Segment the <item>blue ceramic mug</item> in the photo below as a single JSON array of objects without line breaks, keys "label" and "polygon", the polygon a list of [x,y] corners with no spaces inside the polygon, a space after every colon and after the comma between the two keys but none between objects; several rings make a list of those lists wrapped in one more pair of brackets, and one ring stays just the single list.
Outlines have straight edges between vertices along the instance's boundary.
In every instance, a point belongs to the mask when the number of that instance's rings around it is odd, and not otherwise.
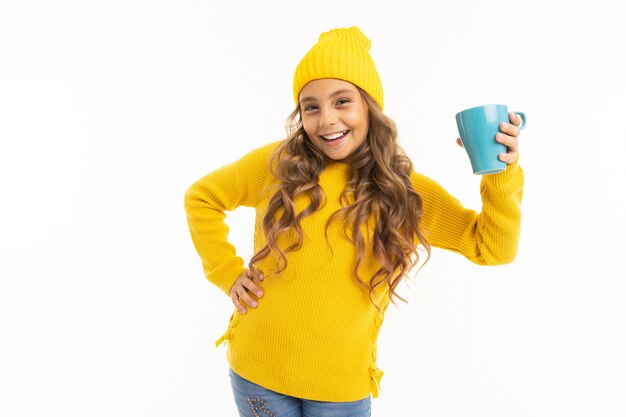
[{"label": "blue ceramic mug", "polygon": [[[456,114],[456,121],[462,143],[469,156],[474,174],[481,175],[497,173],[505,170],[507,164],[499,159],[498,155],[507,151],[507,147],[495,140],[495,136],[499,131],[500,122],[510,123],[506,105],[496,104],[489,104],[464,110]],[[526,124],[526,115],[522,112],[514,112],[523,119],[519,128],[523,129]]]}]

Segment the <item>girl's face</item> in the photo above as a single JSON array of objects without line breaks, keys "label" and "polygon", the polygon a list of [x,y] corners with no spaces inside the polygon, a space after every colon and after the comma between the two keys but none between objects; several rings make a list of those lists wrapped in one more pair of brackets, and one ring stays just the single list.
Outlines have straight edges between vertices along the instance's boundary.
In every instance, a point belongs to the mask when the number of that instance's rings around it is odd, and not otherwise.
[{"label": "girl's face", "polygon": [[300,92],[300,108],[304,130],[316,148],[332,160],[344,160],[354,152],[365,140],[367,136],[369,123],[369,111],[366,103],[356,87],[352,84],[343,80],[331,79],[319,79],[308,82]]}]

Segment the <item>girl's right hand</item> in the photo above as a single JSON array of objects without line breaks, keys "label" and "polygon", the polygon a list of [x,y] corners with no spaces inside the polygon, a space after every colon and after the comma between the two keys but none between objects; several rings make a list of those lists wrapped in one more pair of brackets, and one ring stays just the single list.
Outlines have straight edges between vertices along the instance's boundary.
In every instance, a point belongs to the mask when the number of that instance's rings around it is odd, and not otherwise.
[{"label": "girl's right hand", "polygon": [[253,308],[257,307],[258,303],[256,299],[252,297],[251,293],[255,294],[259,298],[263,296],[263,291],[259,285],[265,279],[261,271],[253,271],[246,269],[241,273],[232,286],[230,291],[230,295],[234,305],[243,314],[245,314],[247,310],[242,301],[246,303]]}]

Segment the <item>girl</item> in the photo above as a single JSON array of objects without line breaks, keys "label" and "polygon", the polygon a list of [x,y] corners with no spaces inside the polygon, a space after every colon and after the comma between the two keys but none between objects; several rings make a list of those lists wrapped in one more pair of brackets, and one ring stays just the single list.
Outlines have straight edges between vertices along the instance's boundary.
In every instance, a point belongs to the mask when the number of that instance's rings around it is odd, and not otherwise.
[{"label": "girl", "polygon": [[[369,53],[370,41],[355,27],[326,31],[300,62],[295,72],[293,90],[296,108],[290,116],[292,127],[287,138],[260,148],[196,181],[185,194],[185,205],[192,238],[208,279],[230,297],[235,307],[226,331],[215,345],[228,341],[227,355],[235,400],[241,416],[369,416],[371,411],[370,394],[377,398],[383,373],[376,365],[378,335],[388,303],[396,297],[395,288],[419,260],[418,245],[423,247],[429,260],[431,246],[455,251],[478,265],[496,265],[512,262],[516,254],[520,227],[523,173],[517,162],[520,120],[511,112],[510,123],[502,123],[496,139],[508,147],[508,152],[499,157],[508,164],[506,171],[482,177],[480,189],[483,205],[481,214],[465,208],[434,181],[414,171],[411,162],[396,143],[397,130],[393,121],[385,116],[382,83]],[[256,208],[255,252],[247,268],[227,239],[225,212],[242,205]]]}]

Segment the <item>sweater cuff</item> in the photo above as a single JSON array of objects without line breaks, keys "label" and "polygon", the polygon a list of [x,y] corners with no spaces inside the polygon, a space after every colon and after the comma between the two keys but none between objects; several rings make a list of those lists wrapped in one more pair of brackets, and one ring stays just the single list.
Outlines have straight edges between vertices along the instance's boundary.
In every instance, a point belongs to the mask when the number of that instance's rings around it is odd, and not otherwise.
[{"label": "sweater cuff", "polygon": [[484,175],[482,179],[483,184],[491,187],[504,188],[508,187],[513,183],[518,182],[516,181],[521,175],[523,178],[523,171],[519,163],[519,155],[515,162],[508,164],[505,170],[497,173],[493,174]]},{"label": "sweater cuff", "polygon": [[217,268],[207,273],[207,279],[219,288],[223,292],[230,297],[230,289],[241,273],[246,269],[243,265],[243,261],[240,257],[236,257],[231,260],[221,265]]}]

